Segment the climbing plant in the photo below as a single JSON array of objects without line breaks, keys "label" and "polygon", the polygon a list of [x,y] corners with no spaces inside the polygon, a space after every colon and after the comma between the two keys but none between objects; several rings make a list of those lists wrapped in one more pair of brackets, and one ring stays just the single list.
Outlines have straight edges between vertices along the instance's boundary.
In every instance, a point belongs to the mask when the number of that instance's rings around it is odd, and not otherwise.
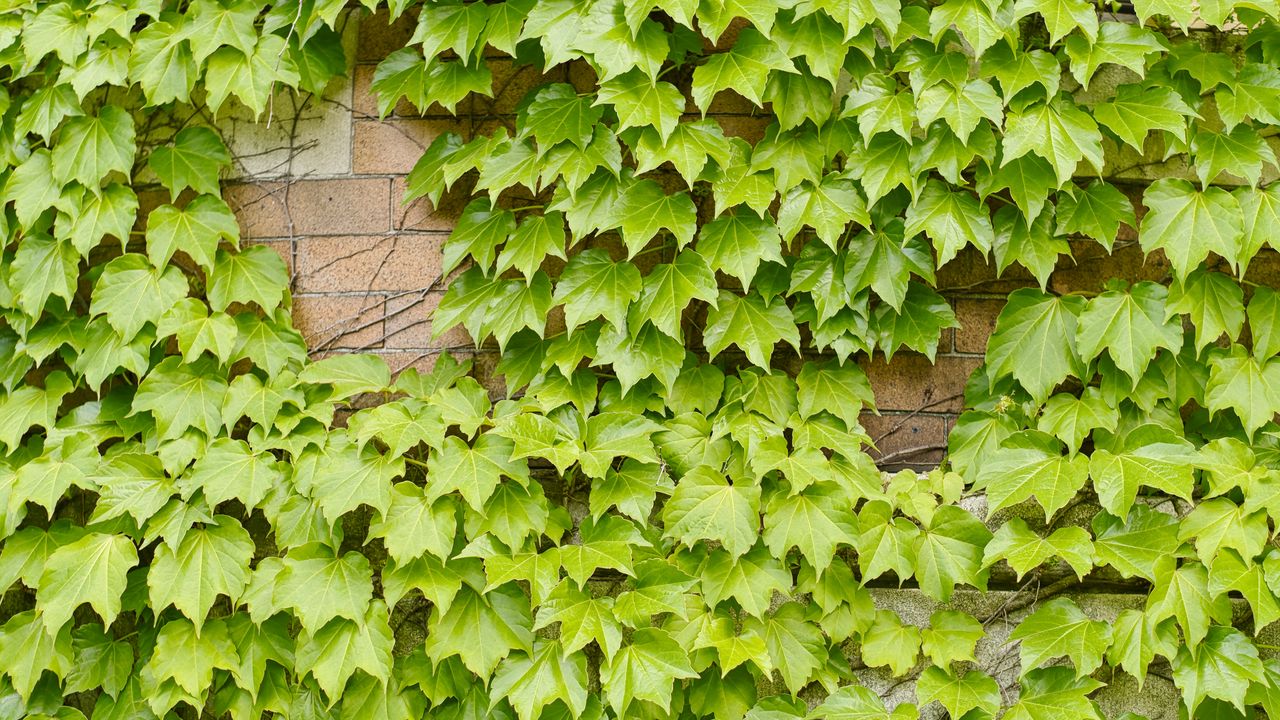
[{"label": "climbing plant", "polygon": [[[1280,658],[1258,635],[1280,617],[1280,425],[1280,300],[1270,245],[1280,244],[1280,197],[1273,138],[1280,121],[1280,8],[1273,2],[1134,0],[1135,19],[1080,0],[538,0],[479,2],[196,0],[12,0],[0,4],[1,309],[0,346],[0,717],[56,717],[729,718],[1101,718],[1105,693],[1170,677],[1189,717],[1280,717]],[[383,115],[401,102],[453,111],[494,93],[493,60],[530,65],[543,76],[515,110],[468,136],[441,134],[409,175],[407,198],[464,207],[443,254],[451,280],[434,322],[499,347],[508,394],[497,400],[452,357],[394,378],[380,358],[348,353],[313,362],[289,319],[288,271],[270,248],[244,247],[218,181],[232,159],[216,128],[231,110],[268,120],[279,92],[318,93],[349,68],[338,33],[351,14],[378,8],[417,19],[411,41],[379,64],[372,83]],[[962,252],[989,256],[1002,273],[1019,264],[1038,284],[1009,296],[938,470],[887,474],[877,468],[859,419],[875,402],[858,358],[912,351],[932,357],[955,316],[937,289],[937,271]],[[1110,250],[1134,239],[1168,277],[1085,292],[1050,292],[1052,270],[1089,242]],[[1090,580],[1149,588],[1142,601],[1110,618],[1058,591]],[[938,604],[929,618],[900,617],[873,592],[906,585]],[[716,111],[736,104],[769,119],[759,139],[728,134]],[[1018,592],[987,614],[964,602],[998,581]],[[1128,168],[1170,161],[1150,186],[1121,182]],[[1004,655],[992,648],[998,616],[1020,611]]]}]

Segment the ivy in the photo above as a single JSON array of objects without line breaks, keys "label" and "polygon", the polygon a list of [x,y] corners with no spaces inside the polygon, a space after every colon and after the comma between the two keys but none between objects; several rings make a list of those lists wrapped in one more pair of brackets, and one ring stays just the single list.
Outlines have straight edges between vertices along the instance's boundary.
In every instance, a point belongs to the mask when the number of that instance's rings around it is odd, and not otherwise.
[{"label": "ivy", "polygon": [[[939,710],[965,718],[1102,718],[1106,685],[1171,677],[1187,716],[1253,717],[1280,709],[1280,666],[1262,633],[1280,618],[1279,348],[1272,251],[1280,246],[1280,165],[1271,141],[1280,122],[1280,18],[1269,4],[1136,2],[1136,23],[1077,0],[534,2],[174,0],[20,0],[0,11],[0,232],[0,588],[0,707],[14,717],[519,717],[909,718]],[[495,58],[548,76],[482,134],[440,134],[408,175],[406,199],[464,207],[442,253],[449,284],[432,324],[499,347],[506,394],[491,396],[466,363],[441,353],[431,371],[392,374],[381,358],[349,353],[313,361],[289,319],[288,268],[269,247],[244,247],[220,177],[234,163],[217,121],[234,110],[269,121],[281,93],[321,94],[349,68],[340,33],[374,9],[416,28],[372,73],[379,114],[497,96]],[[933,359],[956,320],[943,269],[982,256],[1022,288],[1008,295],[938,469],[889,473],[877,466],[862,419],[876,404],[863,359],[912,351]],[[1092,292],[1056,282],[1064,262],[1138,246],[1150,267]],[[1071,592],[1120,584],[1146,592],[1116,615]],[[892,586],[939,605],[926,620],[889,609]],[[1135,158],[1175,162],[1152,184],[1135,182]],[[1214,29],[1182,33],[1198,15]],[[1001,609],[978,613],[983,592]]]}]

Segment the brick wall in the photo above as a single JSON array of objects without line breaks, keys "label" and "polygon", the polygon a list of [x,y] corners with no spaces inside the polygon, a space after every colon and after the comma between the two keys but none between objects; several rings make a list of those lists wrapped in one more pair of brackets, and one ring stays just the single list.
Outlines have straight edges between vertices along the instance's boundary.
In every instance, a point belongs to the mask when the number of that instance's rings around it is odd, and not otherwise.
[{"label": "brick wall", "polygon": [[[499,392],[502,378],[495,376],[496,348],[476,348],[460,329],[434,339],[430,316],[448,282],[440,278],[441,248],[465,198],[447,193],[437,209],[424,200],[403,205],[404,177],[431,141],[441,132],[488,133],[500,122],[511,123],[514,108],[528,89],[547,80],[530,67],[514,68],[509,60],[492,58],[496,97],[464,100],[455,117],[436,105],[421,112],[404,103],[381,121],[370,86],[377,61],[407,42],[414,26],[406,17],[391,24],[380,14],[359,19],[353,14],[343,36],[357,62],[349,78],[333,84],[327,97],[300,106],[281,99],[269,127],[232,118],[224,126],[239,168],[236,180],[227,187],[227,197],[240,218],[244,238],[280,251],[291,269],[295,322],[315,354],[365,350],[383,355],[395,371],[412,366],[428,369],[441,349],[473,357],[481,380]],[[938,272],[938,290],[953,304],[961,328],[944,332],[935,363],[912,353],[899,354],[887,365],[881,357],[865,362],[882,414],[865,416],[864,425],[881,450],[902,465],[926,467],[938,463],[947,432],[962,407],[961,393],[971,372],[979,365],[994,321],[1009,291],[1036,284],[1030,275],[1015,265],[999,277],[992,262],[968,249]],[[1049,284],[1056,291],[1097,291],[1109,276],[1133,281],[1165,278],[1168,267],[1161,256],[1144,257],[1130,228],[1125,228],[1112,255],[1093,243],[1074,245],[1074,259],[1063,257]],[[756,140],[771,120],[731,93],[721,93],[711,113],[728,134]],[[1133,169],[1108,174],[1136,196],[1153,176],[1187,173],[1185,167],[1132,162]],[[551,79],[589,88],[594,78],[584,66],[556,70]],[[1254,262],[1249,275],[1277,277],[1276,255],[1270,252]],[[1106,79],[1096,78],[1090,92],[1101,92]]]}]

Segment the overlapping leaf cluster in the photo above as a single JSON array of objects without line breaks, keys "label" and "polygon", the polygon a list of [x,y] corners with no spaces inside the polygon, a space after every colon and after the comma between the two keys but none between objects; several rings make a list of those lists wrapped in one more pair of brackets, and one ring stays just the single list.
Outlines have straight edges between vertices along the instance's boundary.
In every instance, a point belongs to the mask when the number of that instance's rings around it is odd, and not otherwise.
[{"label": "overlapping leaf cluster", "polygon": [[[1189,713],[1280,715],[1280,664],[1248,637],[1280,617],[1275,414],[1280,406],[1276,292],[1242,277],[1279,228],[1280,186],[1260,187],[1280,100],[1280,45],[1273,3],[1201,3],[1204,21],[1240,27],[1241,53],[1225,55],[1164,25],[1192,22],[1188,3],[1136,2],[1145,25],[1102,18],[1083,0],[924,3],[803,1],[390,3],[389,14],[417,13],[417,33],[378,67],[374,85],[385,113],[403,97],[422,109],[491,93],[496,54],[592,79],[535,86],[508,127],[477,137],[441,136],[411,174],[409,195],[467,200],[444,256],[453,280],[435,320],[497,343],[511,396],[499,402],[446,355],[429,374],[390,375],[380,359],[349,354],[313,363],[289,322],[286,268],[268,248],[243,248],[217,179],[231,158],[212,126],[224,107],[267,112],[277,85],[316,93],[347,67],[338,38],[346,2],[56,0],[11,3],[1,15],[3,199],[0,515],[0,686],[5,716],[123,718],[204,714],[236,717],[911,717],[940,708],[956,718],[1102,717],[1094,699],[1118,671],[1146,681],[1150,665],[1168,663]],[[1010,298],[951,440],[949,469],[883,475],[869,457],[859,416],[874,400],[854,357],[910,349],[932,355],[954,316],[934,286],[936,270],[969,246],[1040,280]],[[1187,157],[1196,173],[1148,187],[1138,241],[1170,261],[1171,283],[1118,284],[1093,297],[1046,294],[1047,277],[1074,239],[1112,245],[1135,210],[1119,187],[1089,176],[1113,168],[1123,145]],[[1062,573],[1151,584],[1144,606],[1095,618],[1066,596],[1043,601],[1013,631],[1017,677],[978,660],[989,622],[950,605],[960,585],[984,590],[992,574]],[[920,627],[875,604],[873,585],[910,584],[942,606]],[[755,143],[727,134],[716,112],[736,94],[773,119]],[[914,691],[888,701],[862,683],[888,675]],[[769,367],[780,342],[807,354],[792,373]],[[1100,508],[1089,528],[1063,521],[1075,503]],[[156,181],[160,205],[142,214],[136,188]],[[1045,515],[1004,518],[1033,501]]]}]

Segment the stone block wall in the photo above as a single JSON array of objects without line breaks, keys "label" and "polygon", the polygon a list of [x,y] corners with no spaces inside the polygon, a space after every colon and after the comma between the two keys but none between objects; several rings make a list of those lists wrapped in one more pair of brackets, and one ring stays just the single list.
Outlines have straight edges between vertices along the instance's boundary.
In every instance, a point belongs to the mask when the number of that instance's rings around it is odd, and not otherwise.
[{"label": "stone block wall", "polygon": [[[371,85],[377,61],[409,41],[415,22],[407,16],[389,24],[385,15],[349,15],[344,37],[355,64],[346,81],[335,81],[326,96],[301,103],[283,94],[273,107],[270,126],[234,118],[220,124],[237,159],[236,174],[225,193],[240,219],[244,239],[276,248],[291,267],[295,322],[315,354],[360,351],[382,354],[394,370],[410,367],[429,368],[442,350],[473,357],[481,380],[498,394],[504,386],[495,374],[496,348],[477,348],[460,328],[436,338],[430,315],[443,295],[447,280],[441,277],[441,249],[466,199],[459,193],[447,193],[436,208],[424,200],[403,204],[405,177],[431,141],[442,132],[490,132],[498,123],[513,127],[515,107],[528,89],[549,79],[589,87],[594,78],[587,67],[559,69],[548,79],[531,66],[515,67],[509,59],[493,58],[495,97],[466,99],[454,115],[435,105],[422,111],[403,103],[381,120]],[[962,393],[969,375],[981,362],[988,338],[1009,291],[1036,284],[1034,277],[1016,265],[999,274],[993,262],[968,248],[938,272],[938,289],[952,304],[961,327],[943,333],[935,362],[910,352],[864,362],[881,412],[863,419],[888,467],[932,467],[941,459],[946,435],[963,406]],[[1133,228],[1123,228],[1112,254],[1092,242],[1075,244],[1072,258],[1063,258],[1048,284],[1053,291],[1097,292],[1111,276],[1134,281],[1165,279],[1169,267],[1161,256],[1144,256]],[[729,135],[758,140],[771,119],[731,93],[721,93],[711,114]],[[1138,161],[1105,173],[1137,199],[1152,177],[1187,171]],[[1274,252],[1256,259],[1249,275],[1275,278],[1280,268]],[[1108,80],[1103,71],[1089,90],[1097,93]]]}]

